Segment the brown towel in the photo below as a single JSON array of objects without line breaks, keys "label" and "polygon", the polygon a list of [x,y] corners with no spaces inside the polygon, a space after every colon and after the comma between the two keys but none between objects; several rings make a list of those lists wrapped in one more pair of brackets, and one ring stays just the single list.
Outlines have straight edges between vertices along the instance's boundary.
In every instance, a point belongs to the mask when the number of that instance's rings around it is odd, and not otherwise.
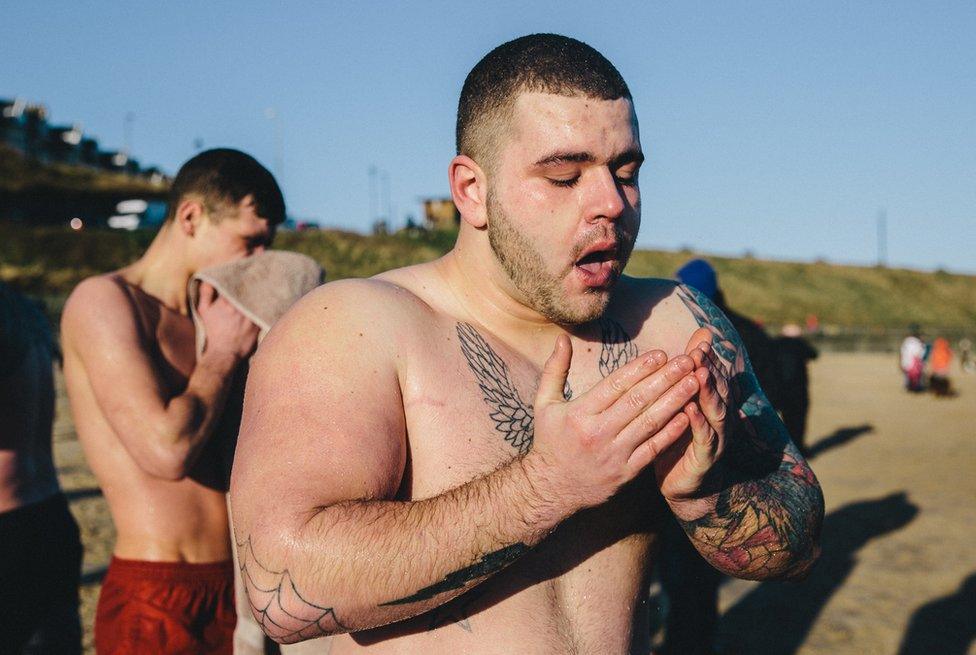
[{"label": "brown towel", "polygon": [[[304,295],[324,282],[325,272],[314,260],[301,254],[284,251],[267,251],[254,256],[199,271],[190,281],[188,287],[189,303],[196,330],[196,351],[198,356],[202,353],[206,340],[204,328],[197,310],[201,283],[205,282],[213,286],[217,292],[260,328],[259,342],[282,315]],[[235,629],[233,655],[263,655],[265,638],[262,630],[254,618],[239,577],[235,575],[235,601],[238,619]],[[331,645],[331,640],[321,639],[299,645],[281,647],[281,651],[298,655],[304,651],[327,655]],[[226,459],[228,476],[236,438],[227,440],[229,450],[223,454]],[[233,553],[237,569],[237,553],[235,548]],[[231,517],[228,493],[228,516]],[[235,438],[237,420],[230,420],[235,426]],[[234,535],[232,523],[229,532]]]},{"label": "brown towel", "polygon": [[201,270],[194,275],[188,285],[189,303],[196,330],[196,351],[198,355],[203,351],[206,339],[204,328],[197,310],[201,283],[205,282],[213,286],[217,292],[260,328],[259,341],[265,336],[277,319],[305,294],[323,283],[326,274],[315,261],[304,255],[286,251],[267,251],[253,256]]}]

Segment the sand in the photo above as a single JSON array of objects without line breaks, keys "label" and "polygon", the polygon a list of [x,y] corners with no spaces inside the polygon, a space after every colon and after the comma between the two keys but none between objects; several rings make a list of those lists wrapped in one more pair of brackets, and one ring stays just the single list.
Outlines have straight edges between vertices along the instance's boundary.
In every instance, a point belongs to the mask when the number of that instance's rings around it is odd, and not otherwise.
[{"label": "sand", "polygon": [[[946,399],[904,393],[894,355],[827,353],[811,365],[812,406],[809,424],[812,465],[825,491],[827,510],[823,539],[824,554],[816,570],[803,583],[757,583],[733,580],[722,586],[719,644],[726,655],[797,653],[807,655],[897,653],[976,654],[976,376],[953,372],[958,396]],[[61,480],[81,529],[85,552],[81,595],[86,654],[92,652],[92,625],[100,581],[110,557],[114,533],[104,500],[81,454],[61,387],[55,431],[55,453]]]}]

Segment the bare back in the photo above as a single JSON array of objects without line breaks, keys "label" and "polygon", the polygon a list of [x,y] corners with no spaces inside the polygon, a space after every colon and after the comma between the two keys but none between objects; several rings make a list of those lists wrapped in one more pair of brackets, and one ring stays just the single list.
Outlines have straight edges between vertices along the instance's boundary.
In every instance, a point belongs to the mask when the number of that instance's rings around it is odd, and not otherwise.
[{"label": "bare back", "polygon": [[[113,349],[104,332],[119,334],[117,366],[126,366],[129,354],[124,351],[136,346],[141,362],[151,367],[153,382],[164,399],[182,394],[195,365],[194,330],[191,319],[170,309],[125,280],[124,273],[93,279],[101,288],[89,294],[95,306],[75,309],[86,316],[64,323],[75,328],[64,330],[65,376],[75,425],[86,455],[107,500],[118,534],[114,554],[129,559],[202,562],[224,560],[230,557],[225,499],[225,476],[219,440],[211,443],[188,475],[176,481],[153,476],[140,467],[109,416],[119,398],[130,392],[124,377],[115,378],[113,369],[100,360],[92,371],[79,351],[97,345],[101,351]],[[106,324],[88,330],[94,321]],[[96,343],[82,343],[89,338]]]},{"label": "bare back", "polygon": [[[659,522],[665,507],[647,471],[606,504],[577,513],[514,564],[444,605],[406,621],[335,637],[332,653],[457,653],[462,652],[623,653],[641,649],[649,634],[643,622],[642,590],[653,558]],[[363,307],[385,306],[382,320],[371,315],[369,323],[381,322],[397,356],[398,380],[375,379],[375,384],[398,386],[403,412],[403,464],[388,465],[401,457],[378,449],[370,455],[378,469],[391,472],[391,479],[364,495],[411,501],[430,498],[493,471],[532,448],[532,404],[542,367],[551,346],[532,349],[526,342],[512,343],[469,318],[432,263],[385,273],[377,281],[352,283],[376,287],[378,295],[362,290]],[[606,316],[572,335],[574,353],[565,395],[577,395],[641,353],[654,348],[679,355],[688,336],[690,317],[670,297],[673,285],[663,282],[624,280]],[[304,481],[304,489],[326,489],[340,473],[322,452],[339,450],[345,459],[357,446],[327,442],[313,434],[293,437],[310,440],[299,447],[281,440],[272,448],[291,452],[292,474]],[[343,344],[355,353],[377,348],[375,331]],[[237,455],[241,463],[270,456],[241,443]],[[346,408],[316,407],[338,425],[344,423]],[[304,302],[332,310],[332,302],[325,293]],[[362,412],[366,408],[352,403],[348,409]],[[438,589],[426,589],[416,595],[435,594]],[[281,503],[285,513],[294,498]],[[307,338],[330,338],[325,332]],[[252,555],[260,562],[260,546]]]}]

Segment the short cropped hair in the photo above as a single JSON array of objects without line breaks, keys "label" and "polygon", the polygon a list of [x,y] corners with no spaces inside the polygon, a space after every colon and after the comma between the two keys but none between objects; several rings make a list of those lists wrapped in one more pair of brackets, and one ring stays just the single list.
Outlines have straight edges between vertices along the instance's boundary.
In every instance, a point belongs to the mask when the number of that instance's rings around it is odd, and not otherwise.
[{"label": "short cropped hair", "polygon": [[180,201],[189,196],[199,196],[212,219],[219,221],[223,214],[220,210],[230,206],[235,206],[248,195],[253,196],[257,215],[268,220],[273,226],[285,221],[285,205],[282,193],[272,174],[251,156],[235,149],[221,148],[204,151],[187,161],[179,170],[172,184],[169,194],[169,205],[166,221],[173,220]]},{"label": "short cropped hair", "polygon": [[632,99],[628,86],[614,65],[594,48],[578,40],[555,34],[532,34],[504,43],[487,54],[469,73],[462,88],[458,108],[456,130],[456,146],[458,154],[469,156],[483,166],[491,167],[499,136],[519,94],[526,92],[539,92],[570,96],[581,96],[603,100]]}]

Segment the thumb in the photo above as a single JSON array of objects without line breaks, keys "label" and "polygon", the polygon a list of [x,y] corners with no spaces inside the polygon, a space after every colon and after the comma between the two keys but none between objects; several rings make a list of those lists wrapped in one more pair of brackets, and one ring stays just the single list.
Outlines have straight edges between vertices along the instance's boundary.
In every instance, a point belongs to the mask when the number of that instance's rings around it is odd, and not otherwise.
[{"label": "thumb", "polygon": [[199,295],[197,305],[198,311],[205,313],[213,303],[215,298],[216,292],[213,286],[205,282],[200,282],[199,291]]},{"label": "thumb", "polygon": [[544,365],[536,397],[537,404],[542,403],[565,402],[563,394],[572,358],[572,346],[569,337],[564,334],[558,336],[556,340],[554,350]]},{"label": "thumb", "polygon": [[712,339],[712,333],[708,328],[702,327],[694,332],[691,336],[686,347],[685,354],[690,355],[701,343],[711,343]]}]

